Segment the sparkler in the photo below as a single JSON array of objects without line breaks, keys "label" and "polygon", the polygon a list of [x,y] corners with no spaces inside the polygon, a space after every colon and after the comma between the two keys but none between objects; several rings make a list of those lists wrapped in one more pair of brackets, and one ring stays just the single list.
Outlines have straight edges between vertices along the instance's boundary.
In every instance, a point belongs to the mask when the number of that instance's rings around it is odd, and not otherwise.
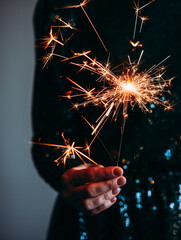
[{"label": "sparkler", "polygon": [[[168,86],[169,88],[170,81],[173,79],[164,80],[163,76],[165,72],[165,67],[161,66],[162,63],[167,60],[170,56],[166,58],[158,64],[153,66],[149,69],[139,73],[139,65],[143,51],[142,51],[137,63],[132,63],[132,65],[122,69],[122,74],[116,75],[109,69],[105,66],[104,66],[99,62],[90,58],[85,52],[84,55],[90,62],[89,64],[87,63],[80,64],[71,62],[76,65],[93,73],[99,75],[98,81],[106,82],[107,86],[103,87],[99,91],[95,91],[95,88],[88,91],[78,84],[69,78],[66,78],[70,81],[75,85],[77,90],[81,92],[81,94],[70,96],[68,97],[83,96],[87,100],[82,102],[84,103],[76,104],[77,107],[84,105],[91,104],[104,106],[105,110],[101,116],[97,120],[98,123],[94,130],[92,134],[93,134],[101,127],[102,129],[102,124],[106,118],[108,118],[112,113],[114,121],[116,121],[120,107],[126,103],[129,103],[132,107],[136,105],[144,111],[149,111],[148,103],[153,103],[157,105],[163,105],[166,109],[169,105],[168,102],[160,99],[159,97],[162,96]],[[126,110],[124,110],[122,115],[126,115]],[[125,106],[122,108],[125,109]]]},{"label": "sparkler", "polygon": [[52,144],[39,142],[31,142],[31,144],[46,146],[53,147],[59,149],[61,149],[62,153],[62,155],[55,160],[53,161],[58,165],[61,163],[65,164],[63,165],[65,166],[67,159],[75,159],[76,155],[85,165],[86,163],[84,159],[86,159],[90,161],[94,164],[97,165],[97,163],[84,153],[80,150],[82,149],[88,153],[88,155],[90,150],[88,146],[84,147],[75,146],[75,142],[74,141],[71,145],[70,142],[70,141],[65,138],[63,133],[62,132],[62,136],[65,145]]},{"label": "sparkler", "polygon": [[[52,47],[52,51],[44,60],[44,67],[53,55],[61,58],[61,61],[69,61],[75,58],[82,57],[86,59],[81,63],[71,61],[70,63],[80,68],[79,72],[82,70],[86,70],[94,74],[98,75],[97,81],[102,84],[100,89],[93,88],[88,90],[83,87],[71,79],[66,77],[74,86],[73,88],[79,92],[72,95],[72,91],[69,92],[66,97],[70,99],[74,97],[82,97],[82,102],[74,104],[74,108],[77,108],[81,106],[86,106],[90,104],[101,107],[104,109],[102,113],[95,122],[95,126],[91,125],[86,119],[86,122],[91,126],[94,137],[90,144],[86,149],[90,149],[90,147],[107,121],[111,117],[113,121],[117,121],[120,111],[122,111],[121,137],[117,164],[119,165],[123,136],[128,115],[128,106],[132,106],[132,110],[136,105],[144,112],[149,112],[150,108],[149,106],[153,103],[156,105],[162,105],[165,110],[171,110],[173,106],[169,101],[160,98],[165,92],[169,92],[169,87],[173,78],[169,79],[164,79],[164,75],[166,71],[165,67],[161,65],[171,56],[166,57],[159,63],[154,65],[147,70],[141,71],[140,68],[140,64],[144,51],[142,49],[137,61],[132,61],[129,55],[128,56],[129,62],[119,67],[119,74],[115,74],[113,69],[109,66],[109,58],[105,65],[94,59],[89,56],[90,51],[80,53],[76,53],[71,57],[68,58],[54,53],[54,47]],[[66,159],[72,155],[75,156],[75,154],[84,162],[82,156],[95,163],[92,159],[78,150],[81,147],[74,147],[74,142],[71,146],[68,141],[64,137],[65,146],[60,145],[48,144],[49,146],[53,146],[65,149],[62,156],[61,156],[55,161],[66,163]],[[141,10],[156,0],[153,0],[140,7],[138,0],[137,6],[134,2],[134,6],[136,17],[134,27],[133,38],[134,40],[137,28],[138,17],[142,20],[139,31],[141,32],[144,21],[148,20],[148,17],[139,16],[140,10]],[[90,19],[85,11],[84,7],[90,0],[84,0],[80,5],[68,6],[63,8],[77,8],[81,7],[103,45],[105,47],[100,37]],[[57,40],[57,35],[53,36],[51,27],[50,35],[50,39],[46,39],[44,43],[46,47],[50,45],[51,41],[61,45],[63,44]],[[141,41],[134,42],[130,40],[130,43],[133,47],[133,52],[136,47],[142,47]],[[66,27],[73,29],[70,24],[65,23],[61,18],[57,19]],[[48,145],[41,143],[35,143],[33,144]]]},{"label": "sparkler", "polygon": [[97,119],[95,128],[93,130],[91,134],[97,136],[100,131],[110,116],[112,116],[113,121],[116,121],[120,110],[122,106],[123,121],[122,122],[120,147],[118,160],[118,164],[121,151],[122,139],[124,132],[126,120],[128,116],[127,111],[129,105],[133,108],[136,104],[144,112],[149,112],[149,104],[153,103],[156,105],[163,105],[166,111],[172,108],[172,106],[167,100],[163,100],[160,98],[164,92],[170,92],[166,89],[170,86],[172,79],[164,79],[163,76],[165,72],[165,67],[162,66],[162,63],[167,60],[171,56],[169,56],[163,60],[158,64],[153,66],[149,69],[144,71],[139,71],[139,65],[144,51],[142,51],[137,62],[130,64],[122,69],[122,73],[119,75],[115,75],[110,69],[103,65],[99,62],[90,58],[86,53],[82,54],[90,61],[82,64],[75,63],[71,63],[76,65],[82,69],[85,69],[95,74],[99,75],[98,81],[104,83],[100,91],[96,91],[95,89],[87,90],[69,78],[66,78],[70,81],[75,85],[80,94],[69,96],[69,98],[74,97],[81,96],[86,100],[79,104],[76,104],[75,107],[76,108],[90,104],[102,106],[104,110],[100,117]]}]

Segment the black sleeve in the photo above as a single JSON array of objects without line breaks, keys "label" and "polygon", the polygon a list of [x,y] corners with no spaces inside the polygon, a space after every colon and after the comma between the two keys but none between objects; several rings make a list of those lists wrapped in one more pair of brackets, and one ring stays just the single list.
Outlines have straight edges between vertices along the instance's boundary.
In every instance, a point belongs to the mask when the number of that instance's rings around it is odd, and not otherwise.
[{"label": "black sleeve", "polygon": [[[68,90],[69,86],[66,89],[65,84],[64,73],[67,72],[68,63],[60,64],[60,59],[53,58],[53,64],[48,64],[48,68],[42,69],[42,63],[39,59],[47,53],[39,45],[39,41],[44,37],[49,35],[50,27],[52,25],[56,25],[56,14],[60,15],[64,14],[64,20],[70,19],[71,11],[64,11],[60,10],[60,1],[39,0],[35,10],[34,17],[35,45],[35,70],[34,85],[32,109],[33,142],[38,142],[41,137],[41,142],[47,143],[62,144],[63,142],[61,136],[62,132],[66,130],[66,135],[69,139],[76,135],[76,118],[70,110],[70,103],[66,100],[62,98],[60,100],[59,95],[65,95],[66,90]],[[71,161],[71,164],[67,163],[65,168],[63,164],[57,165],[54,160],[58,158],[62,154],[61,149],[56,149],[51,147],[36,145],[32,145],[32,154],[34,163],[41,177],[52,186],[55,190],[59,191],[61,188],[61,176],[67,169],[78,164],[76,159]],[[68,54],[69,45],[61,48],[61,53]]]}]

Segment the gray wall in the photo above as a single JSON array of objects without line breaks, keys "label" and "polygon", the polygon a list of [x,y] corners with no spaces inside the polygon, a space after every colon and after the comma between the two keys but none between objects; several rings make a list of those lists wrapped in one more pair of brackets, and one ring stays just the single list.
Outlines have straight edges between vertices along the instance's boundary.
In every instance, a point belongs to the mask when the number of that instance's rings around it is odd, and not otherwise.
[{"label": "gray wall", "polygon": [[55,196],[55,192],[40,179],[32,163],[30,152],[30,145],[26,142],[31,139],[31,100],[33,80],[34,62],[33,37],[32,20],[32,16],[36,1],[34,0],[1,0],[0,3],[0,92],[0,240],[41,240],[45,239],[45,235]]}]

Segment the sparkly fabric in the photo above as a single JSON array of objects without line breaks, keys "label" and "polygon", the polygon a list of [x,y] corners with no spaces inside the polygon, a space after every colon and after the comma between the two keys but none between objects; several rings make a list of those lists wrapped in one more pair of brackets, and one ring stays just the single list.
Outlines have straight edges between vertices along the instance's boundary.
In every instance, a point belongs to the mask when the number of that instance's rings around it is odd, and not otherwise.
[{"label": "sparkly fabric", "polygon": [[[162,98],[173,100],[176,104],[173,111],[167,112],[153,104],[150,105],[151,110],[147,115],[136,108],[128,110],[129,117],[126,126],[122,149],[120,165],[124,170],[127,180],[127,184],[121,190],[116,204],[109,209],[93,217],[86,217],[83,213],[79,213],[61,198],[61,175],[69,168],[82,163],[77,159],[68,161],[65,170],[62,165],[57,167],[54,161],[61,153],[59,149],[52,149],[48,147],[33,146],[32,150],[34,162],[40,174],[59,194],[51,220],[48,236],[48,240],[68,239],[131,240],[152,240],[181,240],[181,108],[180,59],[180,19],[181,2],[177,0],[159,0],[145,9],[144,14],[149,15],[151,19],[143,26],[142,35],[137,35],[136,40],[140,40],[145,50],[142,66],[144,70],[171,54],[171,59],[164,64],[169,64],[167,78],[176,76],[171,89],[172,95],[164,94]],[[94,82],[94,77],[84,71],[77,75],[77,68],[65,63],[60,63],[60,59],[53,58],[53,63],[49,64],[48,69],[41,70],[40,57],[46,53],[39,46],[36,50],[36,66],[33,101],[33,125],[34,133],[33,140],[37,142],[40,137],[42,142],[61,143],[61,132],[65,131],[65,135],[75,141],[79,145],[83,145],[86,137],[91,140],[91,130],[80,116],[84,114],[90,122],[94,122],[102,110],[91,107],[77,111],[69,110],[72,106],[69,100],[59,98],[72,88],[65,78],[66,75],[85,86],[89,86],[90,82]],[[134,14],[131,1],[124,0],[120,1],[102,0],[95,0],[88,5],[87,11],[104,41],[111,54],[112,65],[116,66],[126,59],[128,52],[131,56],[139,56],[140,49],[132,53],[129,41],[132,37],[134,22]],[[61,6],[79,4],[79,1],[57,0],[40,0],[37,5],[34,17],[35,29],[35,38],[39,40],[49,34],[50,25],[57,25],[55,16],[59,15],[63,20],[72,22],[73,26],[82,30],[74,35],[64,47],[57,47],[56,52],[66,56],[72,56],[72,51],[92,50],[91,56],[96,56],[100,62],[106,62],[107,56],[81,9],[60,9]],[[108,121],[100,136],[114,160],[113,164],[102,147],[97,140],[92,149],[92,159],[104,165],[116,165],[117,153],[119,146],[121,124]],[[64,30],[64,37],[70,36],[69,30]],[[142,5],[148,1],[140,1]]]}]

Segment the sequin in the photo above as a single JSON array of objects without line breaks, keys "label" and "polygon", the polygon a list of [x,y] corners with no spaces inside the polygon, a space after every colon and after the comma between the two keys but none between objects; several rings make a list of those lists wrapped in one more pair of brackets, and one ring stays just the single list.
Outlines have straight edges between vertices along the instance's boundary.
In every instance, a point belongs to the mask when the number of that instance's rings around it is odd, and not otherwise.
[{"label": "sequin", "polygon": [[171,149],[167,149],[165,153],[164,154],[167,160],[171,160],[170,159],[172,155]]}]

